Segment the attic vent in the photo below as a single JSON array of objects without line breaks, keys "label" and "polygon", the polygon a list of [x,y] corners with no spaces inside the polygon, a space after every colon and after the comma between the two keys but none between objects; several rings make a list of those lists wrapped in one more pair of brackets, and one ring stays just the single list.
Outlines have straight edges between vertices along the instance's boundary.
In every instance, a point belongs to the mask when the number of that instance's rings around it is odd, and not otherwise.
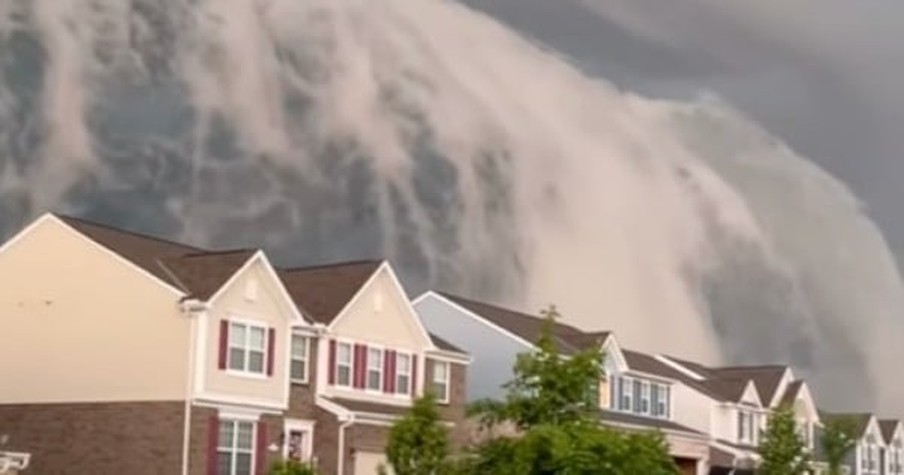
[{"label": "attic vent", "polygon": [[383,301],[383,294],[379,292],[376,292],[373,299],[374,311],[378,313],[379,313],[383,311],[384,302]]},{"label": "attic vent", "polygon": [[256,279],[249,279],[245,286],[245,300],[253,302],[258,299],[258,283]]}]

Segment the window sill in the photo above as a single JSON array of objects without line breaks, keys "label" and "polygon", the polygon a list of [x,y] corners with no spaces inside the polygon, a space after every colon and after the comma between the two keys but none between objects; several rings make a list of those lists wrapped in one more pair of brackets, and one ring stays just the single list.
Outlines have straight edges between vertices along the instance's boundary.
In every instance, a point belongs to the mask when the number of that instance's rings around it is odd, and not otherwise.
[{"label": "window sill", "polygon": [[229,375],[233,376],[247,379],[260,380],[266,380],[270,378],[269,376],[264,373],[258,373],[246,371],[237,370],[233,369],[227,369],[225,372]]},{"label": "window sill", "polygon": [[293,385],[300,385],[307,386],[311,383],[307,380],[290,379],[290,384]]}]

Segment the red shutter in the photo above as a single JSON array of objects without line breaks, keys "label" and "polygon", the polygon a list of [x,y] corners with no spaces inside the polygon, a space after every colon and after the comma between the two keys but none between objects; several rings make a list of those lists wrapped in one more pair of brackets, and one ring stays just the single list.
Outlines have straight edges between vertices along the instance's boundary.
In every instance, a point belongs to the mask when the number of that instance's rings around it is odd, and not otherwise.
[{"label": "red shutter", "polygon": [[412,395],[416,395],[417,377],[418,373],[417,372],[418,365],[417,364],[417,355],[411,355],[411,386],[410,390]]},{"label": "red shutter", "polygon": [[217,458],[218,460],[217,450],[218,446],[219,422],[217,416],[210,416],[208,424],[208,434],[207,457],[207,466],[206,475],[217,475],[218,467]]},{"label": "red shutter", "polygon": [[255,458],[255,471],[257,475],[266,475],[269,471],[269,467],[267,467],[267,453],[268,449],[267,426],[265,422],[259,421],[257,424],[257,434]]},{"label": "red shutter", "polygon": [[218,364],[219,369],[225,370],[227,365],[228,345],[228,340],[229,322],[226,320],[220,320]]},{"label": "red shutter", "polygon": [[384,353],[384,380],[383,385],[385,393],[394,393],[395,372],[394,369],[396,352],[393,350],[386,350]]},{"label": "red shutter", "polygon": [[329,342],[328,363],[328,383],[331,385],[335,384],[336,364],[336,341],[331,339]]},{"label": "red shutter", "polygon": [[367,349],[366,345],[355,344],[355,366],[354,371],[355,375],[354,380],[354,388],[365,388],[367,357]]},{"label": "red shutter", "polygon": [[267,375],[272,376],[274,372],[275,345],[275,328],[270,328],[268,332],[267,362]]}]

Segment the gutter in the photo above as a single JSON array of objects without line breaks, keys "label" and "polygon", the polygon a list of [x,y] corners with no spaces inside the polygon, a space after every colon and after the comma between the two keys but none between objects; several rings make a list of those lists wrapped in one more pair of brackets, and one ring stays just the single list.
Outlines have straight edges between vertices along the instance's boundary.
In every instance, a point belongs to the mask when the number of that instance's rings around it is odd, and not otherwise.
[{"label": "gutter", "polygon": [[345,429],[355,423],[355,419],[354,414],[349,414],[348,419],[343,422],[339,425],[338,435],[339,439],[337,455],[337,475],[344,475],[345,473],[344,469],[345,455]]}]

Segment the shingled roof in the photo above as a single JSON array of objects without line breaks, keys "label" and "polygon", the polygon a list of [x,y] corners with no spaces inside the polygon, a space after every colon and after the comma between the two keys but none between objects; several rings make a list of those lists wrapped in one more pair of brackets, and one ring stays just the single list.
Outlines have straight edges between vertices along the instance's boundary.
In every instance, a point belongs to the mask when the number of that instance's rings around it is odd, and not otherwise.
[{"label": "shingled roof", "polygon": [[308,316],[319,323],[328,324],[332,322],[376,271],[384,261],[374,260],[366,260],[278,270],[278,273],[292,299]]},{"label": "shingled roof", "polygon": [[782,378],[789,367],[782,365],[763,365],[759,366],[740,366],[715,368],[711,370],[718,378],[749,379],[753,381],[759,396],[764,406],[768,406],[773,401]]},{"label": "shingled roof", "polygon": [[171,271],[172,276],[184,289],[189,290],[192,297],[207,301],[258,251],[250,249],[239,249],[223,251],[196,253],[161,259],[162,265]]},{"label": "shingled roof", "polygon": [[886,444],[891,444],[893,440],[895,431],[897,427],[900,423],[900,421],[895,419],[885,419],[883,420],[879,420],[879,424],[882,435],[884,440]]},{"label": "shingled roof", "polygon": [[[531,343],[535,342],[539,339],[545,320],[540,317],[523,313],[489,304],[446,293],[439,293],[445,298],[492,323]],[[585,332],[575,327],[559,322],[554,322],[552,330],[553,336],[558,347],[563,354],[570,355],[594,347],[599,348],[608,336],[610,332]]]},{"label": "shingled roof", "polygon": [[863,436],[873,415],[869,413],[833,413],[821,410],[819,410],[820,418],[823,422],[834,421],[846,421],[850,423],[855,434],[857,434],[858,438]]}]

